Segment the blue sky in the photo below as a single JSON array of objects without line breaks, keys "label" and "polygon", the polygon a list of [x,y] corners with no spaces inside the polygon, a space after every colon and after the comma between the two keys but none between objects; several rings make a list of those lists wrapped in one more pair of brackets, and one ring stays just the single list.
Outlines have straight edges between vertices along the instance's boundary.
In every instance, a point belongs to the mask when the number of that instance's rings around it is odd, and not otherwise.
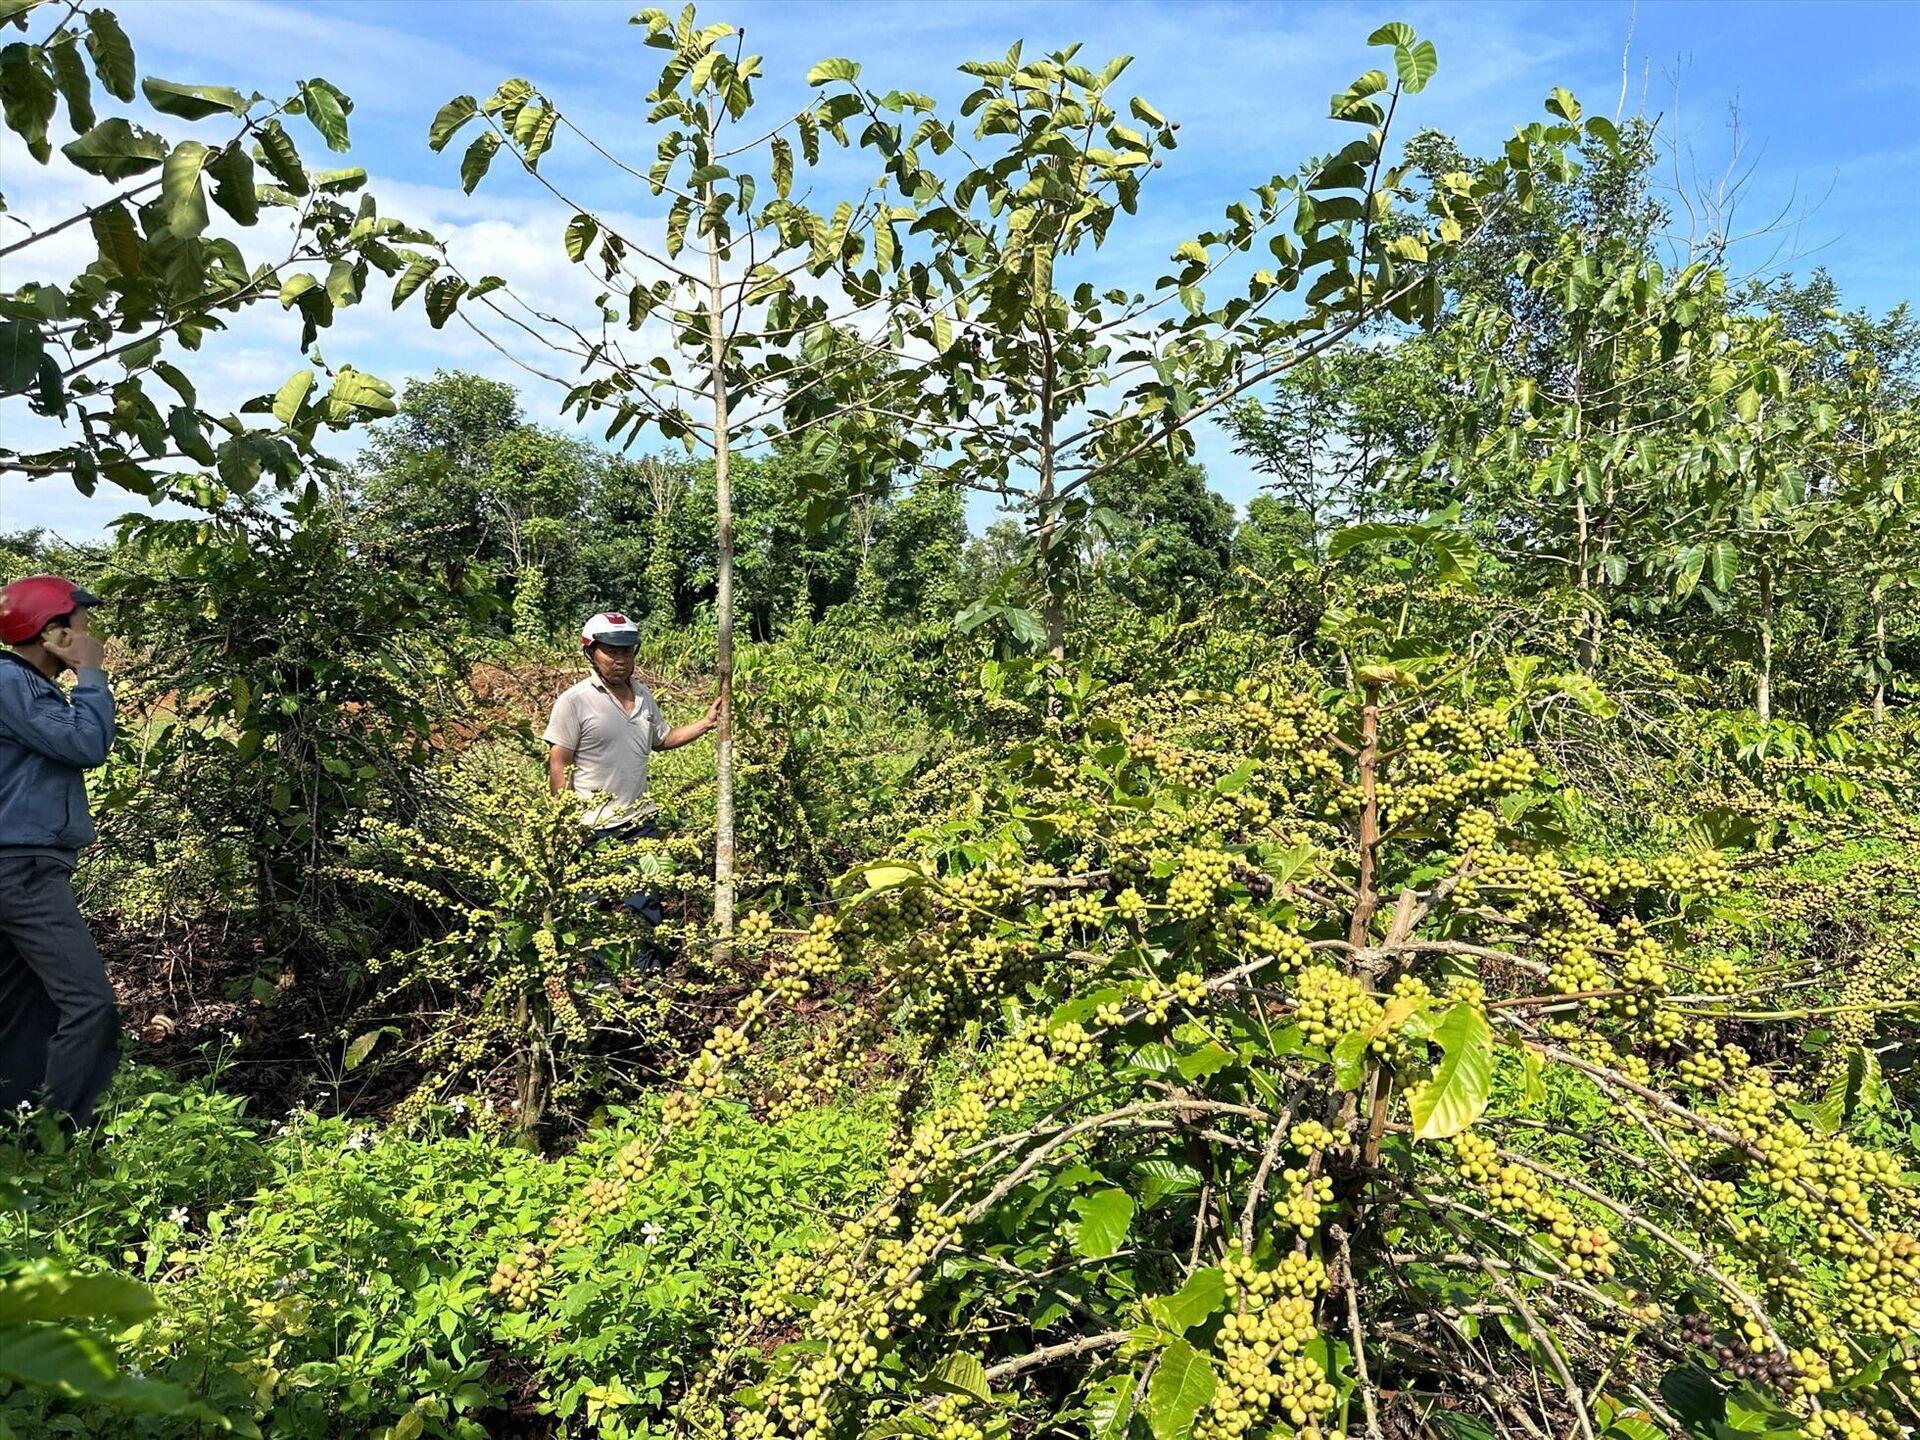
[{"label": "blue sky", "polygon": [[[1331,146],[1325,98],[1379,58],[1363,42],[1377,24],[1403,18],[1437,44],[1442,65],[1405,127],[1437,126],[1482,152],[1534,117],[1551,86],[1571,88],[1593,112],[1659,115],[1675,150],[1664,180],[1696,196],[1714,190],[1732,162],[1746,179],[1731,229],[1768,231],[1734,250],[1736,270],[1832,270],[1847,301],[1881,311],[1913,295],[1920,272],[1920,94],[1909,64],[1920,38],[1920,6],[1901,3],[1677,3],[1673,0],[1416,4],[1344,3],[897,3],[893,0],[745,0],[703,5],[700,18],[744,25],[749,49],[767,57],[762,99],[771,114],[801,97],[806,68],[829,54],[861,60],[867,82],[923,90],[948,103],[965,91],[953,67],[1025,39],[1030,52],[1081,41],[1086,62],[1133,54],[1124,85],[1182,123],[1180,148],[1148,183],[1139,215],[1118,226],[1099,266],[1138,289],[1149,286],[1170,251],[1253,185]],[[522,74],[557,97],[568,114],[612,149],[647,156],[642,99],[659,66],[626,18],[638,5],[587,0],[118,0],[145,74],[283,93],[302,77],[323,74],[355,99],[353,161],[369,169],[384,211],[418,220],[442,235],[471,274],[495,269],[558,304],[580,301],[559,245],[567,214],[502,166],[472,199],[458,191],[457,150],[434,156],[424,144],[428,120],[445,99]],[[525,379],[466,330],[429,331],[415,303],[397,320],[379,299],[345,314],[321,350],[395,382],[445,366]],[[259,315],[197,357],[212,392],[238,398],[273,389],[298,366],[296,326]],[[0,530],[45,525],[74,540],[95,535],[129,504],[124,494],[83,500],[62,483],[0,480]],[[657,213],[641,191],[563,141],[543,168],[583,201],[644,219]],[[72,193],[9,144],[0,147],[8,205],[35,224],[59,218]],[[1239,503],[1259,484],[1209,426],[1200,441],[1215,487]],[[559,424],[557,393],[534,387],[525,394],[530,417]],[[42,264],[78,263],[49,243]],[[849,185],[868,167],[848,161]],[[0,424],[24,423],[11,405]]]}]

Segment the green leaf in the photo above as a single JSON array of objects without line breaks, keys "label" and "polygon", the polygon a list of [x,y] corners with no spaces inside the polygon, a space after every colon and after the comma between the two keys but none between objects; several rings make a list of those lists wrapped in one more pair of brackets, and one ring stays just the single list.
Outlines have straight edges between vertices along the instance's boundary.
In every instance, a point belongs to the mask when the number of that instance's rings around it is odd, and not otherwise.
[{"label": "green leaf", "polygon": [[956,1395],[983,1401],[990,1399],[991,1391],[983,1364],[976,1356],[963,1352],[946,1356],[932,1373],[921,1382],[921,1389],[932,1393]]},{"label": "green leaf", "polygon": [[259,159],[271,175],[293,195],[305,195],[310,188],[306,171],[291,137],[277,119],[269,119],[258,130]]},{"label": "green leaf", "polygon": [[322,136],[329,148],[343,153],[350,148],[347,118],[350,105],[345,96],[324,79],[317,77],[301,84],[300,93],[306,115]]},{"label": "green leaf", "polygon": [[167,154],[166,141],[157,134],[131,125],[123,119],[113,118],[95,126],[62,147],[62,153],[79,169],[112,181],[118,181],[150,170],[162,164]]},{"label": "green leaf", "polygon": [[283,424],[292,424],[316,380],[314,371],[308,367],[297,372],[284,383],[275,394],[272,405],[272,414]]},{"label": "green leaf", "polygon": [[130,103],[135,97],[136,66],[133,48],[113,13],[107,10],[91,9],[86,12],[87,47],[94,63],[95,73],[104,88],[116,98]]},{"label": "green leaf", "polygon": [[0,50],[0,103],[7,126],[22,137],[31,156],[40,163],[46,163],[52,154],[47,130],[58,107],[58,95],[53,81],[41,66],[39,49],[15,42]]},{"label": "green leaf", "polygon": [[363,1033],[347,1046],[344,1056],[344,1068],[349,1072],[363,1064],[384,1034],[389,1033],[389,1026]]},{"label": "green leaf", "polygon": [[209,219],[205,193],[201,184],[201,173],[209,154],[208,147],[196,141],[182,141],[169,152],[163,166],[162,194],[168,229],[179,239],[193,239],[205,230]]},{"label": "green leaf", "polygon": [[1370,1038],[1364,1030],[1344,1034],[1336,1044],[1332,1053],[1335,1085],[1341,1092],[1357,1089],[1365,1077]]},{"label": "green leaf", "polygon": [[282,284],[278,293],[278,298],[284,309],[292,307],[304,293],[321,284],[315,276],[303,272],[289,276]]},{"label": "green leaf", "polygon": [[791,144],[783,137],[775,136],[771,143],[771,170],[777,196],[781,199],[788,199],[792,187],[794,164]]},{"label": "green leaf", "polygon": [[143,250],[132,215],[123,203],[113,203],[95,212],[89,219],[89,225],[103,259],[109,262],[125,277],[137,277],[143,269]]},{"label": "green leaf", "polygon": [[451,99],[438,110],[430,126],[429,137],[429,147],[436,152],[442,151],[455,135],[477,112],[478,108],[474,96],[462,95]]},{"label": "green leaf", "polygon": [[1367,43],[1371,46],[1392,46],[1398,48],[1404,48],[1413,44],[1416,38],[1416,32],[1407,23],[1395,21],[1383,25],[1370,34]]},{"label": "green leaf", "polygon": [[204,119],[220,113],[244,115],[251,104],[250,100],[229,87],[180,84],[150,76],[141,81],[141,89],[148,102],[155,110],[190,121]]},{"label": "green leaf", "polygon": [[831,58],[817,63],[807,72],[806,83],[810,86],[820,86],[834,81],[855,82],[861,72],[861,65],[851,60],[842,58]]},{"label": "green leaf", "polygon": [[1545,1104],[1547,1093],[1543,1080],[1544,1063],[1540,1056],[1529,1048],[1521,1053],[1523,1076],[1523,1101],[1529,1105]]},{"label": "green leaf", "polygon": [[463,190],[470,195],[485,175],[500,144],[499,134],[489,128],[476,137],[464,154],[460,169]]},{"label": "green leaf", "polygon": [[1072,1227],[1072,1242],[1077,1253],[1088,1259],[1106,1258],[1117,1252],[1125,1239],[1135,1210],[1134,1201],[1127,1193],[1116,1188],[1109,1188],[1095,1193],[1076,1197],[1070,1206],[1079,1220]]},{"label": "green leaf", "polygon": [[1828,1083],[1820,1102],[1813,1107],[1812,1114],[1816,1130],[1823,1135],[1831,1135],[1847,1126],[1858,1110],[1874,1108],[1885,1101],[1887,1094],[1878,1056],[1856,1044],[1847,1051],[1846,1063],[1838,1068]]},{"label": "green leaf", "polygon": [[1572,93],[1561,87],[1555,87],[1551,91],[1546,102],[1546,110],[1569,122],[1577,122],[1581,114],[1581,106]]},{"label": "green leaf", "polygon": [[1662,1379],[1659,1387],[1661,1397],[1676,1419],[1711,1433],[1710,1427],[1724,1421],[1726,1413],[1724,1396],[1720,1388],[1709,1375],[1695,1366],[1685,1365],[1670,1370]]},{"label": "green leaf", "polygon": [[565,247],[570,259],[576,263],[581,261],[594,242],[599,232],[599,226],[596,218],[584,213],[578,213],[569,221],[565,234]]},{"label": "green leaf", "polygon": [[73,31],[63,31],[49,48],[56,85],[67,105],[69,124],[77,134],[94,127],[96,119],[92,104],[91,84],[86,65],[80,55],[79,42]]},{"label": "green leaf", "polygon": [[202,465],[210,467],[216,463],[216,453],[199,426],[195,411],[186,405],[172,407],[168,419],[168,430],[178,450]]},{"label": "green leaf", "polygon": [[249,226],[257,223],[259,208],[253,161],[237,144],[221,151],[206,168],[214,180],[213,201],[238,223]]},{"label": "green leaf", "polygon": [[952,347],[954,340],[954,332],[949,318],[944,310],[936,310],[932,317],[932,338],[934,346],[939,352],[944,353]]},{"label": "green leaf", "polygon": [[431,257],[417,256],[409,262],[406,269],[395,283],[391,302],[395,310],[430,277],[438,267],[438,262]]},{"label": "green leaf", "polygon": [[436,329],[442,328],[455,312],[459,301],[468,289],[467,282],[456,276],[443,276],[428,286],[425,299],[425,304],[431,326]]},{"label": "green leaf", "polygon": [[1443,1049],[1443,1058],[1431,1080],[1413,1089],[1408,1098],[1416,1139],[1438,1139],[1457,1134],[1471,1126],[1485,1110],[1491,1093],[1494,1070],[1494,1044],[1492,1031],[1484,1015],[1475,1006],[1463,1002],[1452,1007],[1437,1026],[1432,1039]]},{"label": "green leaf", "polygon": [[1084,1391],[1090,1440],[1124,1440],[1130,1427],[1137,1377],[1129,1372],[1108,1377]]},{"label": "green leaf", "polygon": [[1431,41],[1421,41],[1409,47],[1395,48],[1396,70],[1404,92],[1416,93],[1423,89],[1437,71],[1438,65],[1437,51]]},{"label": "green leaf", "polygon": [[1215,1266],[1196,1270],[1173,1295],[1150,1297],[1146,1303],[1149,1311],[1158,1323],[1170,1331],[1181,1332],[1206,1321],[1219,1311],[1225,1300],[1226,1292],[1224,1272]]},{"label": "green leaf", "polygon": [[337,307],[344,308],[357,302],[359,298],[359,277],[353,262],[344,258],[333,261],[324,287],[329,299]]},{"label": "green leaf", "polygon": [[343,425],[370,418],[381,418],[396,414],[398,408],[391,385],[375,376],[344,366],[337,374],[323,403],[329,423]]},{"label": "green leaf", "polygon": [[104,1319],[132,1322],[151,1316],[159,1308],[150,1288],[128,1277],[110,1273],[76,1275],[43,1263],[36,1267],[7,1276],[0,1283],[0,1323]]},{"label": "green leaf", "polygon": [[1148,1388],[1147,1418],[1155,1440],[1182,1440],[1190,1434],[1195,1414],[1212,1398],[1218,1382],[1209,1358],[1184,1340],[1177,1340],[1163,1351]]},{"label": "green leaf", "polygon": [[364,167],[354,166],[312,172],[309,178],[314,188],[323,193],[333,194],[348,193],[364,186],[368,178]]}]

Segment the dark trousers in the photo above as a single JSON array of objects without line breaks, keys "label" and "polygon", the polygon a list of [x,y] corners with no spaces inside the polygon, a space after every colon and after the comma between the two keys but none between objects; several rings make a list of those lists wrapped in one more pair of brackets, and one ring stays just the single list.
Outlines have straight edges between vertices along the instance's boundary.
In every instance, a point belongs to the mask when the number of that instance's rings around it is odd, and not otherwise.
[{"label": "dark trousers", "polygon": [[[634,822],[596,831],[588,846],[597,845],[605,841],[627,842],[662,839],[662,834],[656,822],[651,817]],[[646,891],[638,891],[624,898],[623,906],[650,925],[660,925],[664,919],[664,912],[659,898]]]},{"label": "dark trousers", "polygon": [[85,1127],[118,1062],[118,1009],[101,955],[76,905],[69,869],[56,859],[37,855],[9,856],[0,851],[0,1098],[10,1110],[23,1102],[41,1102]]}]

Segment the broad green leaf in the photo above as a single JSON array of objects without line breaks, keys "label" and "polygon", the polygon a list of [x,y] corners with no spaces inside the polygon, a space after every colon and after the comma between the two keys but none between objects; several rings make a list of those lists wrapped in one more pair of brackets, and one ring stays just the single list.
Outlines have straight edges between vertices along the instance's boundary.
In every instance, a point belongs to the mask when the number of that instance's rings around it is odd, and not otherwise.
[{"label": "broad green leaf", "polygon": [[187,120],[198,120],[222,113],[244,115],[252,101],[229,87],[180,84],[150,76],[141,81],[142,91],[148,102],[155,110]]},{"label": "broad green leaf", "polygon": [[318,77],[301,84],[300,93],[306,115],[322,136],[329,148],[343,153],[350,148],[347,118],[350,105],[345,96],[328,82]]},{"label": "broad green leaf", "polygon": [[324,287],[329,299],[337,307],[344,308],[357,302],[359,295],[359,280],[354,263],[344,258],[333,261]]},{"label": "broad green leaf", "polygon": [[118,1274],[73,1274],[43,1263],[0,1279],[0,1323],[108,1319],[130,1322],[145,1318],[156,1311],[157,1303],[150,1287]]},{"label": "broad green leaf", "polygon": [[1523,1101],[1529,1105],[1543,1104],[1547,1098],[1547,1092],[1543,1080],[1544,1062],[1535,1051],[1528,1049],[1521,1052],[1523,1076]]},{"label": "broad green leaf", "polygon": [[291,308],[304,293],[320,285],[318,278],[308,273],[297,273],[284,280],[278,293],[279,300],[284,308]]},{"label": "broad green leaf", "polygon": [[68,108],[68,121],[75,133],[84,133],[95,125],[96,119],[92,103],[91,83],[86,65],[80,54],[80,43],[74,32],[69,30],[61,33],[48,50],[57,87]]},{"label": "broad green leaf", "polygon": [[1130,1372],[1112,1376],[1090,1386],[1084,1391],[1090,1440],[1124,1440],[1128,1432],[1133,1409],[1133,1395],[1138,1382],[1135,1375]]},{"label": "broad green leaf", "polygon": [[349,1071],[356,1069],[366,1060],[382,1036],[386,1031],[385,1027],[361,1034],[347,1046],[344,1056],[344,1068]]},{"label": "broad green leaf", "polygon": [[1115,1187],[1076,1197],[1070,1206],[1078,1218],[1074,1226],[1072,1240],[1076,1252],[1088,1259],[1106,1258],[1117,1252],[1124,1241],[1134,1213],[1134,1201],[1127,1193]]},{"label": "broad green leaf", "polygon": [[179,239],[193,239],[205,230],[209,218],[205,193],[201,184],[201,174],[209,154],[206,146],[196,141],[182,141],[169,152],[163,166],[162,192],[168,229]]},{"label": "broad green leaf", "polygon": [[868,891],[880,891],[920,882],[925,879],[923,872],[916,867],[897,865],[876,865],[861,871],[861,877]]},{"label": "broad green leaf", "polygon": [[1148,1298],[1146,1303],[1149,1311],[1164,1328],[1179,1333],[1206,1321],[1219,1311],[1225,1300],[1226,1292],[1224,1272],[1216,1267],[1207,1267],[1194,1272],[1175,1294]]},{"label": "broad green leaf", "polygon": [[1431,41],[1420,41],[1410,47],[1395,48],[1396,69],[1403,90],[1409,93],[1416,93],[1422,90],[1437,71],[1438,65],[1437,51]]},{"label": "broad green leaf", "polygon": [[470,195],[485,175],[500,144],[500,136],[490,128],[476,137],[464,154],[460,169],[463,190]]},{"label": "broad green leaf", "polygon": [[565,234],[565,247],[570,259],[577,263],[581,261],[596,239],[599,231],[599,225],[595,218],[585,213],[578,213],[569,221]]},{"label": "broad green leaf", "polygon": [[467,281],[456,276],[444,276],[433,281],[426,291],[425,304],[431,326],[436,329],[442,328],[455,312],[460,299],[468,289]]},{"label": "broad green leaf", "polygon": [[307,173],[292,139],[277,119],[269,119],[258,130],[258,151],[260,161],[277,181],[293,195],[305,195],[309,189]]},{"label": "broad green leaf", "polygon": [[1442,1047],[1443,1057],[1432,1078],[1411,1091],[1408,1098],[1416,1139],[1438,1139],[1457,1134],[1471,1126],[1484,1111],[1491,1093],[1494,1070],[1494,1039],[1486,1018],[1475,1006],[1463,1002],[1451,1008],[1435,1029],[1433,1040]]},{"label": "broad green leaf", "polygon": [[200,427],[194,410],[186,405],[172,407],[168,419],[168,430],[178,450],[203,466],[213,466],[218,457]]},{"label": "broad green leaf", "polygon": [[314,188],[323,193],[335,194],[348,193],[364,186],[368,178],[364,167],[353,166],[312,172],[309,178]]},{"label": "broad green leaf", "polygon": [[410,261],[406,269],[395,283],[391,302],[395,310],[430,277],[438,267],[437,261],[430,257],[418,256]]},{"label": "broad green leaf", "polygon": [[113,203],[97,211],[90,217],[89,225],[103,259],[114,265],[124,277],[137,277],[143,269],[143,250],[132,215],[123,203]]},{"label": "broad green leaf", "polygon": [[1821,1101],[1813,1107],[1812,1116],[1817,1131],[1824,1135],[1831,1135],[1847,1126],[1858,1110],[1874,1108],[1885,1101],[1886,1091],[1878,1057],[1871,1051],[1856,1045],[1848,1050],[1845,1064],[1838,1067],[1827,1084]]},{"label": "broad green leaf", "polygon": [[953,346],[954,334],[950,319],[943,310],[936,310],[932,317],[932,338],[934,347],[943,354]]},{"label": "broad green leaf", "polygon": [[771,141],[771,171],[778,198],[785,199],[789,197],[792,186],[794,162],[791,144],[784,137],[776,136]]},{"label": "broad green leaf", "polygon": [[962,1352],[946,1356],[929,1376],[922,1381],[921,1388],[932,1393],[958,1395],[981,1401],[990,1400],[991,1390],[983,1364],[975,1355]]},{"label": "broad green leaf", "polygon": [[272,414],[283,424],[292,424],[316,380],[314,371],[308,367],[297,372],[286,381],[276,393],[272,405]]},{"label": "broad green leaf", "polygon": [[338,373],[323,403],[330,424],[342,425],[370,418],[381,418],[398,413],[392,385],[374,376],[345,366]]},{"label": "broad green leaf", "polygon": [[113,118],[101,123],[62,147],[62,153],[79,169],[112,181],[118,181],[150,170],[162,164],[167,154],[166,141],[157,134],[131,125],[123,119]]},{"label": "broad green leaf", "polygon": [[91,9],[86,12],[87,46],[94,63],[95,73],[106,90],[116,98],[130,103],[135,97],[136,68],[133,48],[112,11]]},{"label": "broad green leaf", "polygon": [[442,151],[453,137],[479,109],[473,96],[460,95],[447,102],[438,110],[430,126],[429,137],[429,147],[436,152]]},{"label": "broad green leaf", "polygon": [[1577,122],[1581,114],[1581,106],[1572,93],[1561,87],[1553,87],[1545,104],[1548,111],[1569,122]]},{"label": "broad green leaf", "polygon": [[807,72],[806,83],[810,86],[819,86],[835,81],[853,82],[857,80],[862,67],[851,59],[833,58],[818,62]]},{"label": "broad green leaf", "polygon": [[249,226],[257,223],[259,208],[253,161],[237,144],[220,151],[205,169],[214,179],[213,199],[215,203],[240,224]]},{"label": "broad green leaf", "polygon": [[1335,1086],[1342,1091],[1356,1090],[1365,1078],[1370,1038],[1365,1032],[1356,1031],[1343,1035],[1336,1044],[1332,1053]]},{"label": "broad green leaf", "polygon": [[1407,23],[1395,21],[1382,25],[1369,35],[1367,43],[1371,46],[1392,46],[1398,48],[1404,48],[1413,44],[1416,38],[1416,32]]},{"label": "broad green leaf", "polygon": [[1190,1434],[1195,1415],[1212,1397],[1219,1381],[1208,1357],[1183,1340],[1177,1340],[1163,1351],[1148,1388],[1147,1418],[1155,1440],[1182,1440]]}]

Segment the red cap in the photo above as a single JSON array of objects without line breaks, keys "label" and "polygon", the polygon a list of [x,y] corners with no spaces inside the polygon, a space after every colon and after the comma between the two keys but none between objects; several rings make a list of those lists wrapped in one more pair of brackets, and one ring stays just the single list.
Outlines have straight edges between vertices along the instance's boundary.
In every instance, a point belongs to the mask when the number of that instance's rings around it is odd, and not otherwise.
[{"label": "red cap", "polygon": [[15,580],[0,591],[0,642],[16,645],[35,639],[48,623],[81,607],[100,603],[97,597],[62,577],[43,575]]}]

